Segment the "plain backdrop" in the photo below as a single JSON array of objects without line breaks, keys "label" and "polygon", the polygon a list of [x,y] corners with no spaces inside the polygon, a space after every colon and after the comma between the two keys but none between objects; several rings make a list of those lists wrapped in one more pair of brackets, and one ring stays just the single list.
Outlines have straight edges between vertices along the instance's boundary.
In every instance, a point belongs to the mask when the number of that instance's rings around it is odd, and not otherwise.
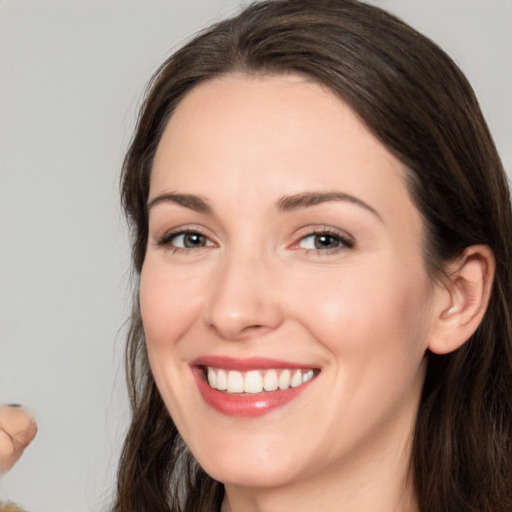
[{"label": "plain backdrop", "polygon": [[[33,512],[79,512],[107,510],[112,493],[118,450],[128,419],[122,368],[123,326],[130,304],[128,238],[118,204],[118,177],[123,154],[130,139],[136,113],[147,79],[174,47],[208,23],[228,15],[244,2],[219,0],[0,0],[0,402],[23,402],[36,414],[40,434],[13,472],[1,481],[0,497],[14,499]],[[372,0],[375,4],[389,9],[435,40],[452,55],[472,81],[508,172],[512,172],[512,0]]]}]

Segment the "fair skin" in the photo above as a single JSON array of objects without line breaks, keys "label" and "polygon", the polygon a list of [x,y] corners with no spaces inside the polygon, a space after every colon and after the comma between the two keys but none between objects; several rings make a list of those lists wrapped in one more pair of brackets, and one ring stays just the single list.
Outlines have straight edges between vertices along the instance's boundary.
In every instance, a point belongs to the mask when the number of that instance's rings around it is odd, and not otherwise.
[{"label": "fair skin", "polygon": [[[214,478],[226,484],[224,510],[252,512],[300,511],[417,511],[410,472],[411,438],[425,371],[425,350],[449,351],[465,341],[479,321],[477,302],[486,300],[485,286],[473,286],[473,312],[464,330],[452,319],[467,311],[466,291],[471,287],[464,279],[441,285],[427,275],[421,249],[423,237],[422,220],[406,189],[402,164],[380,144],[348,106],[323,87],[298,76],[251,77],[236,75],[211,80],[193,89],[177,107],[158,146],[151,177],[148,245],[140,282],[140,303],[152,371],[161,395],[184,440],[202,467]],[[287,368],[313,377],[295,391],[260,391],[260,405],[235,390],[213,390],[204,382],[209,365],[213,374],[238,370],[243,379],[249,369],[263,378],[272,368],[279,376]],[[470,258],[476,281],[492,269],[492,257],[481,250]],[[465,268],[465,259],[456,269]]]},{"label": "fair skin", "polygon": [[34,438],[37,432],[37,426],[35,420],[25,409],[19,407],[3,406],[0,409],[0,475],[10,470],[22,455],[25,449]]}]

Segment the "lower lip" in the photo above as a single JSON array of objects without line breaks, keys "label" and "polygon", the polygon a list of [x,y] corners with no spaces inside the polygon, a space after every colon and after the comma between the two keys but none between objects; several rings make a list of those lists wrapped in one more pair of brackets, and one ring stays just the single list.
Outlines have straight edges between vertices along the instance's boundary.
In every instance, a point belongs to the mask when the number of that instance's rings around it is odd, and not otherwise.
[{"label": "lower lip", "polygon": [[299,396],[306,387],[311,383],[313,379],[297,387],[284,390],[271,391],[252,395],[232,395],[212,388],[205,380],[203,370],[194,366],[193,371],[200,393],[207,404],[217,411],[225,415],[241,417],[248,417],[252,418],[262,416],[277,408],[284,406]]}]

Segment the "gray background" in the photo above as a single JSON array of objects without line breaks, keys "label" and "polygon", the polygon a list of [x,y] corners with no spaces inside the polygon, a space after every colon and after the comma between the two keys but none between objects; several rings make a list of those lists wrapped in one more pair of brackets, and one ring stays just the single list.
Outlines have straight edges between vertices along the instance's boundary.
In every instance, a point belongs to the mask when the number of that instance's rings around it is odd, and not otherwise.
[{"label": "gray background", "polygon": [[[224,17],[242,2],[234,0],[83,0],[0,0],[0,401],[23,401],[36,414],[41,432],[13,472],[1,482],[0,496],[13,498],[33,512],[80,512],[105,510],[112,493],[116,460],[127,417],[121,357],[123,342],[122,325],[129,308],[127,233],[118,206],[118,177],[121,160],[133,128],[135,113],[148,77],[178,43],[210,21]],[[512,0],[372,0],[376,4],[389,9],[434,39],[455,58],[473,83],[509,173],[512,167]]]}]

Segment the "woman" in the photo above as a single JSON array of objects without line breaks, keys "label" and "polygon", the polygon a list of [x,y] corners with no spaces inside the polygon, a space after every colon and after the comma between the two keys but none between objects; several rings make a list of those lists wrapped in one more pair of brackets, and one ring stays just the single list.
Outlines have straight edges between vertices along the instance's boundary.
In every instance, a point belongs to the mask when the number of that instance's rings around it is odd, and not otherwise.
[{"label": "woman", "polygon": [[133,231],[133,263],[139,282],[126,354],[133,415],[120,463],[116,511],[155,510],[189,511],[322,510],[503,511],[512,510],[511,445],[512,388],[510,199],[501,163],[470,86],[452,61],[434,44],[384,11],[353,0],[292,0],[260,3],[202,33],[165,62],[153,79],[123,171],[123,203]]}]

